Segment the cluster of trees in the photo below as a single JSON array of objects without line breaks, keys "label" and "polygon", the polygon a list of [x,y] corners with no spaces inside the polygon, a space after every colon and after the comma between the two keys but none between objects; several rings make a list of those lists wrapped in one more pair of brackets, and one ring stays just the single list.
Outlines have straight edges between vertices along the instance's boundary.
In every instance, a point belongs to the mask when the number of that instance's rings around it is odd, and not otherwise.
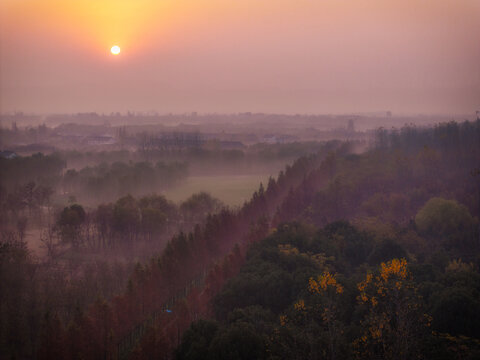
[{"label": "cluster of trees", "polygon": [[[369,151],[361,155],[332,156],[317,170],[306,176],[302,185],[292,191],[275,216],[274,223],[296,219],[308,221],[318,226],[340,219],[362,218],[363,222],[373,222],[385,224],[404,224],[412,220],[420,206],[433,197],[442,197],[448,199],[454,199],[465,206],[473,215],[480,214],[480,183],[479,179],[480,159],[480,121],[473,122],[440,124],[432,128],[405,127],[400,131],[379,131],[375,146]],[[330,173],[329,181],[324,182],[326,172]]]},{"label": "cluster of trees", "polygon": [[36,220],[42,219],[43,209],[50,205],[53,192],[51,187],[42,185],[38,185],[34,182],[30,182],[23,185],[18,185],[10,192],[6,192],[0,188],[0,224],[8,228],[8,224],[14,224],[20,221],[26,221],[27,219]]},{"label": "cluster of trees", "polygon": [[[161,191],[177,184],[193,173],[240,173],[260,171],[264,172],[268,169],[278,168],[280,163],[308,154],[319,152],[323,154],[327,151],[335,149],[342,145],[338,142],[333,141],[326,144],[320,143],[258,144],[243,150],[226,150],[218,148],[193,148],[184,153],[167,153],[155,154],[150,157],[153,162],[141,161],[143,156],[139,153],[120,151],[87,152],[69,151],[55,152],[50,155],[36,154],[9,159],[0,158],[0,198],[6,198],[11,192],[13,197],[19,198],[22,191],[33,183],[37,186],[48,188],[54,204],[64,202],[66,197],[71,197],[83,203],[97,203],[113,201],[119,197],[129,194],[139,196]],[[11,211],[11,207],[5,204],[6,211]],[[13,207],[18,209],[18,203]]]},{"label": "cluster of trees", "polygon": [[157,153],[172,152],[182,152],[192,148],[199,148],[205,141],[199,132],[190,133],[180,132],[166,133],[166,132],[154,135],[147,132],[143,132],[137,135],[137,151],[147,158],[153,154]]},{"label": "cluster of trees", "polygon": [[[12,121],[10,128],[0,126],[0,148],[7,148],[13,144],[29,144],[33,143],[37,144],[43,142],[49,138],[52,133],[52,129],[48,127],[44,124],[40,124],[36,126],[28,126],[24,128],[21,128],[18,126],[16,121]],[[31,120],[36,120],[33,116]]]},{"label": "cluster of trees", "polygon": [[184,334],[180,345],[176,350],[176,358],[182,360],[231,358],[236,359],[304,359],[317,358],[340,359],[402,359],[421,358],[450,359],[454,358],[475,359],[480,355],[479,335],[480,305],[478,298],[480,287],[478,263],[466,264],[447,257],[446,263],[439,263],[434,256],[421,262],[405,249],[401,238],[389,239],[395,246],[385,246],[385,241],[379,241],[373,234],[361,231],[347,222],[334,222],[321,229],[297,223],[283,223],[270,236],[251,247],[239,274],[227,282],[213,300],[214,316],[194,322]]},{"label": "cluster of trees", "polygon": [[0,187],[4,188],[4,191],[9,191],[13,189],[19,184],[34,182],[40,185],[53,187],[57,185],[61,177],[62,172],[66,165],[64,160],[56,154],[50,155],[43,155],[41,152],[30,156],[8,159],[0,157]]},{"label": "cluster of trees", "polygon": [[86,209],[78,204],[73,204],[64,208],[57,214],[55,223],[49,231],[51,250],[50,255],[58,254],[54,247],[68,247],[76,252],[80,249],[98,250],[115,249],[119,251],[127,250],[131,257],[139,254],[135,250],[140,244],[147,245],[147,255],[164,247],[166,240],[176,232],[193,229],[195,225],[203,223],[209,215],[219,212],[224,206],[221,202],[207,193],[196,193],[177,206],[163,196],[154,194],[136,198],[131,195],[123,196],[113,203],[102,204],[92,209]]},{"label": "cluster of trees", "polygon": [[[41,235],[49,254],[45,260],[38,259],[28,251],[24,238],[23,229],[14,227],[8,231],[0,230],[0,354],[8,358],[38,358],[42,359],[61,358],[96,358],[108,350],[110,354],[116,351],[117,342],[135,325],[160,304],[177,292],[189,281],[189,271],[199,271],[203,264],[196,261],[201,254],[192,252],[190,262],[186,264],[184,250],[188,249],[189,239],[182,233],[173,239],[164,252],[162,268],[170,268],[161,278],[155,261],[151,263],[151,268],[142,266],[133,259],[135,247],[146,242],[148,254],[163,247],[161,240],[166,240],[168,235],[193,221],[200,221],[217,211],[221,203],[207,194],[201,193],[191,197],[178,208],[161,196],[153,195],[137,199],[131,196],[122,197],[113,204],[102,205],[90,211],[77,204],[67,206],[56,215],[56,223]],[[84,248],[89,250],[101,248],[110,249],[104,253],[112,255],[112,251],[122,247],[129,255],[117,256],[117,259],[131,258],[127,261],[97,256],[81,259]],[[108,333],[114,330],[115,336],[104,341],[102,330]],[[221,220],[211,215],[212,228]],[[178,271],[178,267],[183,269],[183,276]],[[156,274],[149,274],[152,269]]]},{"label": "cluster of trees", "polygon": [[120,196],[129,194],[140,195],[161,191],[185,179],[188,175],[188,168],[187,164],[178,162],[166,163],[159,161],[155,165],[149,162],[143,162],[127,163],[118,161],[111,164],[103,163],[96,166],[87,166],[78,171],[74,169],[70,169],[65,172],[62,183],[64,192],[89,201],[110,201]]},{"label": "cluster of trees", "polygon": [[[224,208],[219,213],[208,215],[202,224],[194,226],[193,232],[176,234],[167,244],[161,255],[144,265],[136,264],[124,292],[114,297],[108,297],[109,301],[99,300],[90,306],[79,307],[74,318],[66,318],[53,306],[44,318],[43,325],[53,336],[40,336],[34,338],[39,359],[55,355],[64,358],[102,358],[121,355],[147,359],[160,353],[168,357],[180,342],[180,336],[193,320],[211,315],[210,301],[226,281],[237,273],[243,261],[246,247],[264,237],[268,230],[267,216],[288,192],[288,188],[298,186],[305,173],[316,167],[326,153],[339,145],[326,144],[322,155],[308,157],[300,159],[280,174],[277,180],[271,179],[266,189],[262,186],[240,210],[234,211]],[[206,203],[218,204],[214,201],[205,201],[206,196],[202,194],[193,197],[180,206],[180,211],[190,215],[184,219],[197,219],[197,210],[204,211]],[[133,219],[139,211],[130,211],[133,203],[139,204],[141,200],[125,196],[113,205],[113,212],[118,204],[122,210],[117,214]],[[73,219],[73,223],[83,218],[83,213],[77,205],[73,205],[63,210],[59,218]],[[133,352],[121,353],[126,348],[124,338],[139,340]],[[155,319],[154,326],[140,339],[137,330],[153,324],[148,319]],[[204,284],[201,288],[194,288],[184,296],[192,283]],[[348,152],[348,145],[339,151]],[[239,243],[243,245],[235,247]]]},{"label": "cluster of trees", "polygon": [[26,157],[18,157],[10,159],[0,158],[0,238],[13,229],[21,229],[23,239],[27,224],[38,224],[47,219],[46,213],[51,204],[55,190],[61,179],[63,170],[65,166],[65,162],[58,155],[45,155],[39,153]]},{"label": "cluster of trees", "polygon": [[[266,211],[272,211],[287,193],[289,188],[299,185],[305,173],[316,167],[327,152],[338,149],[339,143],[324,144],[321,154],[300,159],[280,173],[277,180],[271,179],[265,190],[262,185],[250,201],[237,211],[224,209],[218,213],[221,203],[205,194],[194,195],[177,208],[160,196],[153,195],[140,198],[125,196],[110,204],[101,205],[91,210],[75,203],[57,211],[52,207],[53,223],[42,231],[41,237],[49,255],[46,259],[35,257],[27,248],[22,235],[23,228],[13,226],[7,231],[1,230],[0,272],[2,288],[0,330],[1,337],[0,354],[7,358],[52,358],[59,348],[59,355],[67,348],[74,352],[71,358],[78,358],[77,354],[85,354],[86,358],[103,357],[106,346],[110,355],[116,353],[115,345],[138,324],[189,284],[210,268],[204,281],[207,291],[191,291],[190,300],[191,311],[180,329],[186,329],[191,321],[208,313],[208,301],[221,287],[224,281],[235,274],[241,263],[244,250],[229,253],[236,242],[247,244],[264,236],[269,225],[265,220]],[[179,233],[170,240],[161,255],[143,266],[137,265],[133,271],[134,263],[115,252],[113,259],[109,258],[112,254],[111,247],[124,245],[128,253],[132,253],[130,244],[147,243],[158,245],[167,235],[167,219],[171,219],[186,230],[193,229],[188,233]],[[170,350],[178,344],[180,331],[175,322],[167,332],[171,339]],[[103,350],[91,346],[99,342],[97,330],[110,335],[102,342]],[[103,249],[104,245],[109,250],[86,257],[82,249]],[[149,245],[145,248],[150,257],[155,247]],[[108,322],[103,316],[111,316],[112,322]],[[348,152],[348,145],[340,151]],[[216,264],[225,256],[223,263]]]},{"label": "cluster of trees", "polygon": [[[322,150],[324,145],[320,142],[308,141],[310,142],[299,142],[277,143],[273,144],[259,143],[253,145],[249,147],[248,152],[256,155],[263,161],[269,161],[281,159],[286,160],[293,158],[297,159],[308,154],[314,154]],[[360,147],[365,144],[359,142],[354,143]]]},{"label": "cluster of trees", "polygon": [[127,150],[94,151],[65,150],[57,153],[63,158],[64,158],[67,163],[69,168],[80,169],[89,166],[93,166],[97,164],[107,163],[108,164],[116,162],[137,162],[141,160],[135,158],[135,154]]},{"label": "cluster of trees", "polygon": [[108,261],[99,259],[81,265],[73,258],[61,263],[47,263],[41,262],[29,252],[19,233],[11,230],[8,237],[2,236],[0,243],[0,358],[5,359],[33,359],[42,358],[46,359],[63,358],[52,355],[57,351],[52,347],[50,355],[42,355],[40,346],[44,339],[56,338],[57,334],[52,329],[52,322],[70,324],[99,297],[107,299],[120,292],[125,288],[126,279],[133,272],[133,265],[129,263]]},{"label": "cluster of trees", "polygon": [[[283,167],[285,163],[313,153],[325,152],[325,143],[319,142],[296,142],[271,144],[259,143],[247,147],[238,142],[223,142],[216,140],[200,141],[192,140],[190,145],[186,146],[182,141],[190,142],[184,139],[178,142],[183,145],[142,147],[136,151],[137,156],[150,161],[157,158],[160,162],[165,159],[174,159],[187,162],[192,173],[196,174],[227,173],[263,172]],[[334,148],[340,146],[339,141],[331,141],[329,147]],[[366,145],[358,142],[358,146]]]}]

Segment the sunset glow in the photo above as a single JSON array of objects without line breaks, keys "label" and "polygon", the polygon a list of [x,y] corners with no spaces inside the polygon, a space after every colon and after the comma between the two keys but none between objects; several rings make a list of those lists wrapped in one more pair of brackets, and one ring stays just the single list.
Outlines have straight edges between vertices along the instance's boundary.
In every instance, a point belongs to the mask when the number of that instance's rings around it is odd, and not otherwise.
[{"label": "sunset glow", "polygon": [[[477,106],[480,86],[480,27],[478,20],[480,5],[477,0],[390,0],[335,0],[250,0],[236,1],[214,0],[21,0],[0,1],[0,64],[2,71],[3,106],[5,111],[17,109],[47,111],[52,108],[49,104],[61,98],[65,110],[95,109],[113,111],[118,100],[127,108],[173,111],[216,111],[317,112],[366,111],[386,108],[396,111],[461,111]],[[105,71],[102,63],[117,52],[107,52],[114,45],[122,45],[121,62]],[[87,81],[102,93],[111,94],[97,104],[99,98],[89,89],[76,86]],[[73,87],[84,95],[67,99]]]}]

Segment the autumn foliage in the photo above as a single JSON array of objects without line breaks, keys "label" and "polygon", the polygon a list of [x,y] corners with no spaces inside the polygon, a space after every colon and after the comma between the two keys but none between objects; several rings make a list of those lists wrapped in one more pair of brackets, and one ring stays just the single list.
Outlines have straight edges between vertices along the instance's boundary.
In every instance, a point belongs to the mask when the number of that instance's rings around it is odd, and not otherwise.
[{"label": "autumn foliage", "polygon": [[386,263],[382,262],[379,270],[376,274],[371,273],[367,274],[365,280],[357,285],[359,293],[358,300],[365,308],[366,315],[362,323],[363,332],[360,338],[356,339],[354,343],[360,357],[379,357],[383,359],[403,359],[420,358],[421,350],[418,345],[422,340],[429,325],[430,317],[422,312],[421,306],[422,302],[418,294],[410,273],[406,259],[393,259]]}]

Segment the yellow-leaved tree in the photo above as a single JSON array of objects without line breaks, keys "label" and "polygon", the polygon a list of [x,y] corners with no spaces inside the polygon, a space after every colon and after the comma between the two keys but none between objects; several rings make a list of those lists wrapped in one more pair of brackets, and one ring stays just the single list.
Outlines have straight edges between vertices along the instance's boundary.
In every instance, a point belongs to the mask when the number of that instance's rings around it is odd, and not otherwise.
[{"label": "yellow-leaved tree", "polygon": [[375,274],[369,273],[364,280],[357,285],[359,292],[358,301],[363,306],[366,313],[362,326],[363,330],[361,337],[355,340],[354,344],[357,356],[363,359],[390,359],[394,360],[407,359],[417,359],[422,357],[420,346],[421,340],[425,335],[430,324],[430,317],[422,312],[421,306],[422,302],[414,283],[406,259],[394,259],[386,263],[381,263],[379,271]]},{"label": "yellow-leaved tree", "polygon": [[[321,275],[316,278],[318,279],[310,278],[308,288],[311,293],[319,296],[320,301],[319,303],[320,309],[319,309],[321,317],[326,333],[326,337],[328,344],[328,351],[326,355],[332,360],[338,358],[338,348],[341,336],[342,336],[342,326],[338,319],[338,304],[339,296],[344,293],[344,288],[337,280],[336,276],[327,271],[326,271]],[[302,300],[301,302],[296,304],[295,305],[296,310],[306,309]]]}]

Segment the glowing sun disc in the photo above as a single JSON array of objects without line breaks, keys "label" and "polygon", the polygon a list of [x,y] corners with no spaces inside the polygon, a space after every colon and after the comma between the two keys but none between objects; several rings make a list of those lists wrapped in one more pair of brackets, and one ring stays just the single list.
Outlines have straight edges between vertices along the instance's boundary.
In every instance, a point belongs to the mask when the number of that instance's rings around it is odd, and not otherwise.
[{"label": "glowing sun disc", "polygon": [[119,54],[121,50],[119,46],[115,45],[116,46],[112,46],[111,50],[110,50],[113,55],[117,55]]}]

